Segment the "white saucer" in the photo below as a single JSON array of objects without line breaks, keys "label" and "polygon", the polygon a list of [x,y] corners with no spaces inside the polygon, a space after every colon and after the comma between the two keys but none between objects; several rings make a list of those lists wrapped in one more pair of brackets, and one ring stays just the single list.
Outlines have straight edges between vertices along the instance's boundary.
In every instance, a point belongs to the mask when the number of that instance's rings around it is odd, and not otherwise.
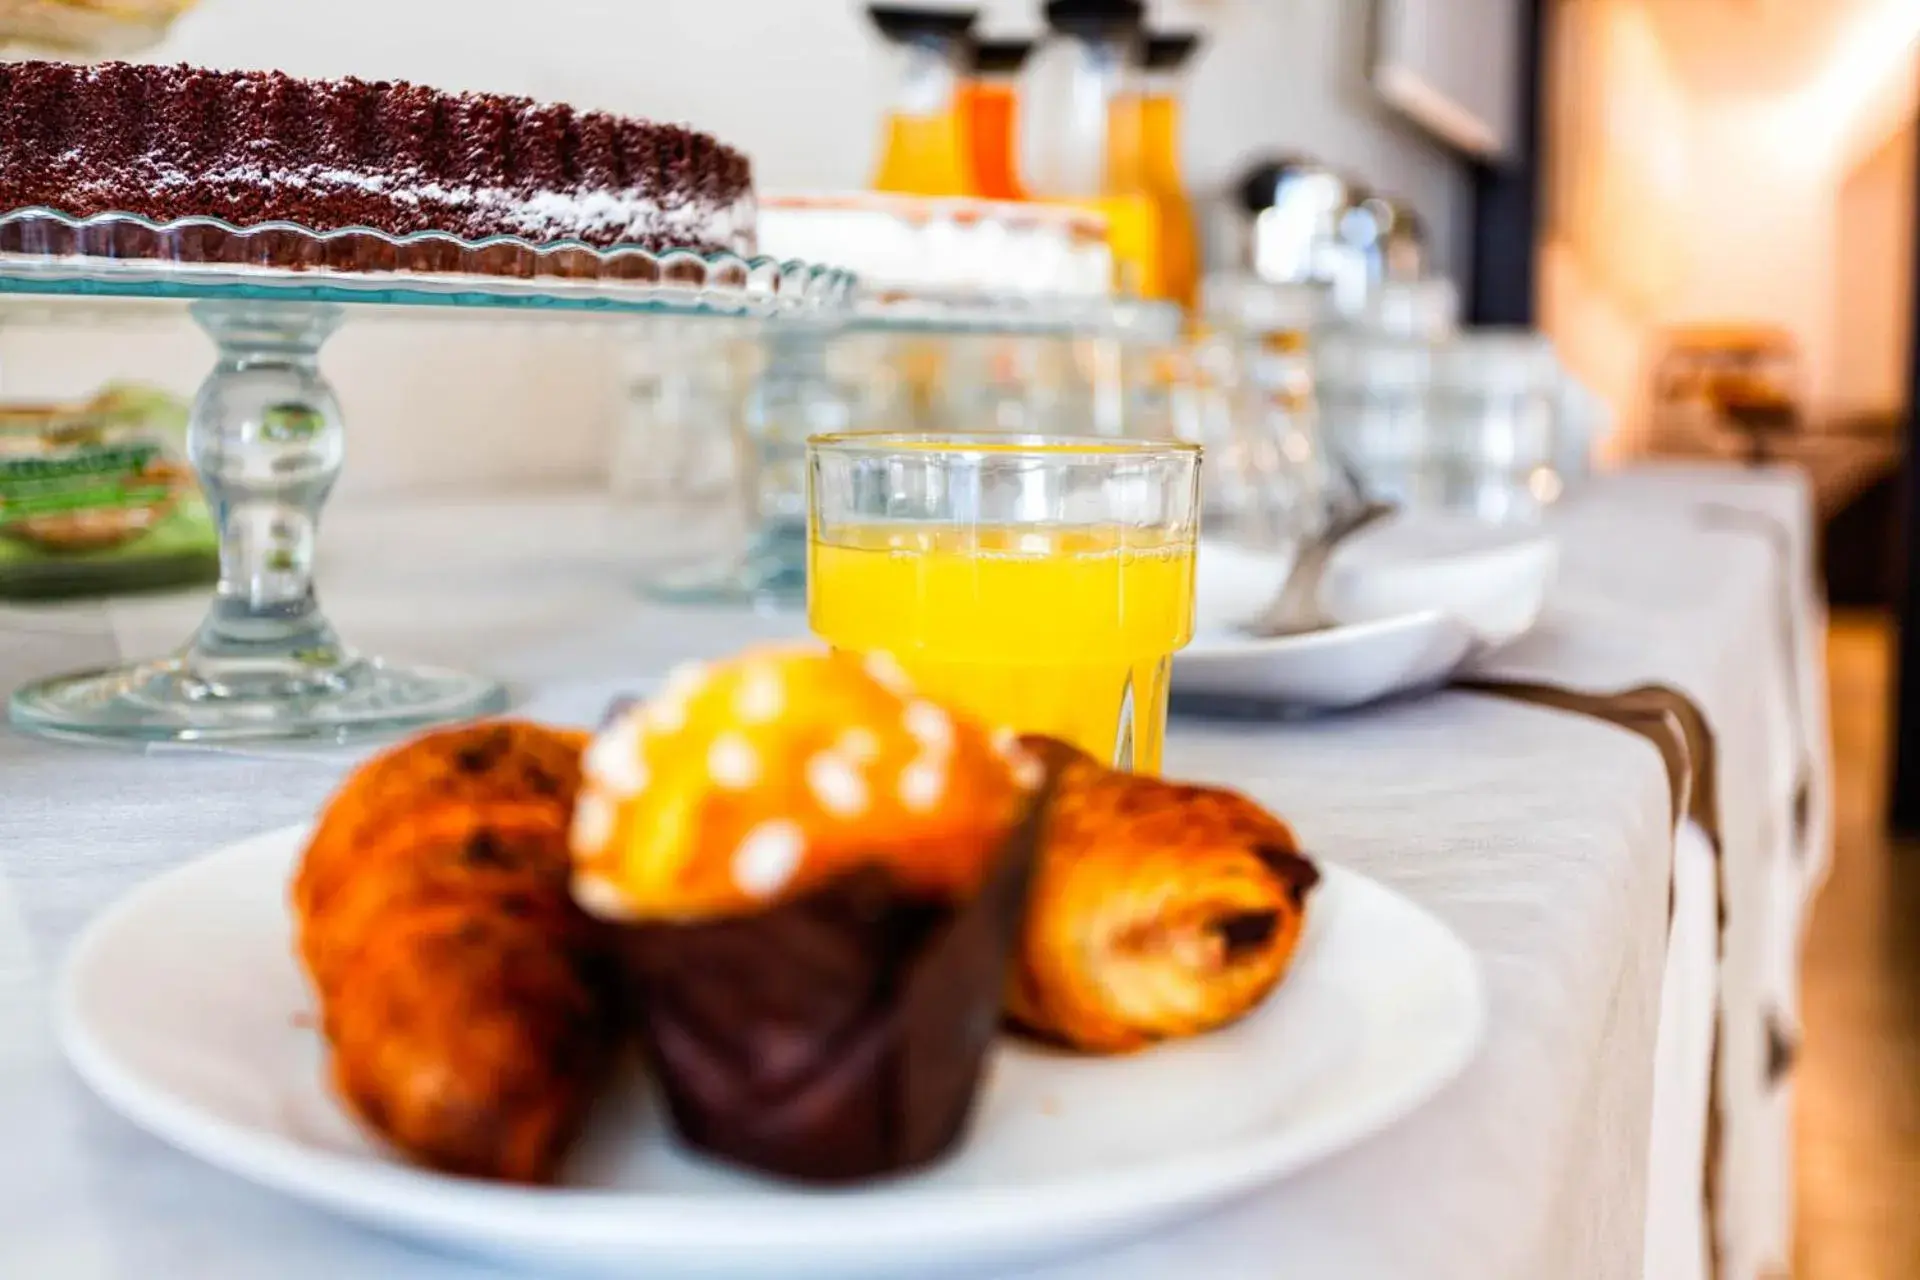
[{"label": "white saucer", "polygon": [[1475,635],[1464,623],[1445,614],[1432,611],[1396,618],[1336,627],[1297,636],[1260,640],[1230,630],[1201,633],[1175,658],[1172,687],[1177,698],[1242,699],[1281,709],[1328,711],[1358,707],[1393,695],[1435,685],[1447,679],[1475,649]]},{"label": "white saucer", "polygon": [[1481,1037],[1485,1003],[1475,961],[1456,937],[1425,911],[1362,876],[1327,865],[1292,974],[1265,1004],[1239,1024],[1212,1035],[1119,1059],[1088,1059],[1005,1042],[997,1051],[971,1131],[950,1159],[920,1175],[836,1191],[803,1190],[721,1168],[679,1148],[638,1089],[603,1106],[563,1188],[531,1189],[442,1176],[409,1166],[378,1145],[342,1112],[325,1084],[306,986],[293,958],[286,885],[306,833],[288,828],[220,849],[144,885],[91,924],[65,966],[55,1008],[68,1058],[105,1101],[133,1122],[205,1161],[345,1218],[450,1250],[531,1265],[541,1276],[578,1268],[625,1276],[918,1277],[1036,1261],[1148,1231],[1295,1172],[1395,1123],[1462,1070]]},{"label": "white saucer", "polygon": [[1442,683],[1472,656],[1511,642],[1531,629],[1541,613],[1557,567],[1558,545],[1536,531],[1487,526],[1462,518],[1422,513],[1398,516],[1354,538],[1337,552],[1322,583],[1320,607],[1336,624],[1321,631],[1262,640],[1247,635],[1242,625],[1274,599],[1290,567],[1284,558],[1223,543],[1203,543],[1198,564],[1195,640],[1174,659],[1174,694],[1189,700],[1242,700],[1279,710],[1326,711],[1346,709]]}]

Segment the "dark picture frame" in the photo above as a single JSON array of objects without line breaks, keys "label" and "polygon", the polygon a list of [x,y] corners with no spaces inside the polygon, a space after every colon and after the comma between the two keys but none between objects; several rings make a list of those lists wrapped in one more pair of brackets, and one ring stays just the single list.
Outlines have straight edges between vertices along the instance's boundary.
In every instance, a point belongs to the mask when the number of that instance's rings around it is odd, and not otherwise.
[{"label": "dark picture frame", "polygon": [[[1896,834],[1920,835],[1920,464],[1920,331],[1920,156],[1916,154],[1915,187],[1909,213],[1914,249],[1909,309],[1907,389],[1904,434],[1905,447],[1901,478],[1901,562],[1898,571],[1896,658],[1893,693],[1894,726],[1889,807],[1890,826]],[[1920,130],[1914,130],[1916,152],[1920,154]]]},{"label": "dark picture frame", "polygon": [[1518,28],[1511,43],[1520,60],[1517,78],[1519,98],[1512,144],[1504,158],[1466,161],[1471,188],[1467,283],[1463,315],[1469,325],[1533,327],[1537,319],[1537,256],[1541,230],[1545,97],[1545,41],[1550,0],[1519,0],[1512,14]]}]

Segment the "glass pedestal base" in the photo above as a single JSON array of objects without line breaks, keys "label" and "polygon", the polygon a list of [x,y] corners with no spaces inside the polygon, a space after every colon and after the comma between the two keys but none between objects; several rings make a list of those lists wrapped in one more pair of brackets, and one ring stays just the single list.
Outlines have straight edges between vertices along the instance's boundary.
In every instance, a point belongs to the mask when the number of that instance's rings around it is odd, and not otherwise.
[{"label": "glass pedestal base", "polygon": [[9,706],[12,723],[27,732],[97,741],[234,742],[268,740],[338,741],[393,733],[503,710],[505,691],[494,681],[451,671],[391,665],[360,656],[342,643],[321,608],[313,582],[313,559],[320,512],[342,465],[344,432],[337,401],[317,366],[320,348],[340,320],[341,308],[322,304],[219,301],[197,303],[192,313],[216,343],[218,357],[192,408],[187,453],[220,527],[220,579],[208,616],[185,648],[167,659],[49,678],[15,691]]},{"label": "glass pedestal base", "polygon": [[14,725],[24,730],[53,737],[142,742],[349,741],[498,713],[507,707],[506,690],[497,682],[451,670],[390,664],[376,659],[351,660],[317,670],[294,665],[257,667],[243,674],[211,678],[182,657],[53,677],[15,690],[9,708]]},{"label": "glass pedestal base", "polygon": [[668,604],[744,604],[773,611],[803,606],[806,598],[807,536],[804,521],[775,521],[758,530],[747,549],[732,558],[715,564],[681,568],[657,575],[643,583],[647,596]]}]

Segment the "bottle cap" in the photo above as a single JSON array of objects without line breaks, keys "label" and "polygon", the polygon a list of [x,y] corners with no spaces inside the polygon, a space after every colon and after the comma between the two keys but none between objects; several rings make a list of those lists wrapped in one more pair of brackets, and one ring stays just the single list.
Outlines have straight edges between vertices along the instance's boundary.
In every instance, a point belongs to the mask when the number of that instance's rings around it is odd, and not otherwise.
[{"label": "bottle cap", "polygon": [[1045,19],[1050,28],[1059,33],[1079,37],[1097,37],[1136,32],[1144,22],[1145,8],[1141,0],[1049,0],[1045,10]]},{"label": "bottle cap", "polygon": [[928,43],[948,43],[964,39],[977,19],[978,10],[969,8],[927,8],[893,5],[868,5],[868,14],[882,36],[890,42],[901,44]]},{"label": "bottle cap", "polygon": [[1202,38],[1199,32],[1149,32],[1143,46],[1142,65],[1147,71],[1177,71],[1183,68],[1199,48]]},{"label": "bottle cap", "polygon": [[1014,75],[1020,72],[1034,47],[1034,41],[1023,39],[976,40],[970,44],[970,66],[974,72],[987,75]]}]

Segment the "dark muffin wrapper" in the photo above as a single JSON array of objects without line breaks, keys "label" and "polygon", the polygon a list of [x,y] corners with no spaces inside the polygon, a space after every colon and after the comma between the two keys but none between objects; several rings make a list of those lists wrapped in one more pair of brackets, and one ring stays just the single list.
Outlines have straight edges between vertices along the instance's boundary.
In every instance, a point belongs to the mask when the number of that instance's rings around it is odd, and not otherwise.
[{"label": "dark muffin wrapper", "polygon": [[805,1182],[839,1183],[904,1172],[945,1155],[965,1131],[998,1023],[1007,970],[1020,935],[1046,806],[1040,799],[1010,836],[978,892],[969,901],[943,902],[910,893],[879,863],[856,869],[787,902],[748,916],[682,924],[651,923],[628,928],[621,944],[637,1029],[679,1135],[693,1148],[750,1169]]}]

